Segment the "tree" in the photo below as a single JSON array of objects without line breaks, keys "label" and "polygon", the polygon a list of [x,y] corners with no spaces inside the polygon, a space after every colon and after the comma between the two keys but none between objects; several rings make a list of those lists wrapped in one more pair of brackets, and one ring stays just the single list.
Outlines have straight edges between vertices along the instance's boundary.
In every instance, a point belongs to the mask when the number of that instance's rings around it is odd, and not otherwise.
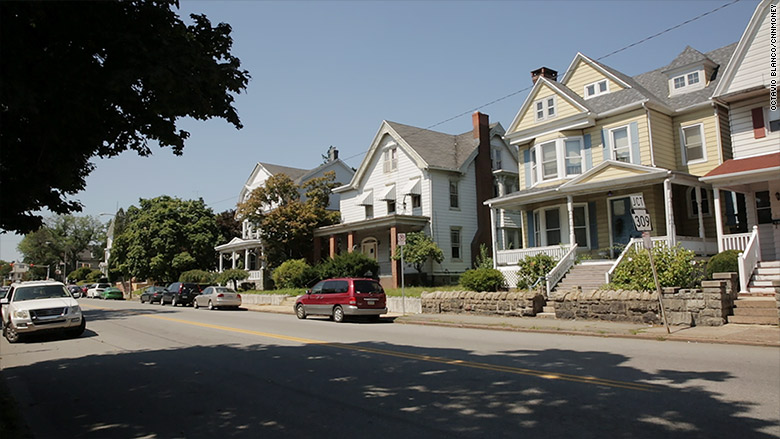
[{"label": "tree", "polygon": [[173,9],[179,0],[142,1],[141,0],[101,2],[0,2],[0,72],[3,82],[0,93],[0,185],[3,189],[0,229],[25,233],[38,229],[44,220],[35,212],[45,208],[58,215],[81,210],[81,203],[68,198],[85,188],[85,180],[94,168],[91,157],[113,157],[129,149],[145,157],[152,153],[149,143],[171,148],[174,154],[181,155],[189,132],[177,128],[176,121],[183,117],[204,120],[216,117],[224,119],[240,130],[242,125],[233,104],[235,95],[246,89],[250,75],[240,68],[240,60],[232,55],[231,27],[223,22],[213,27],[205,15],[190,15],[191,23],[186,25]]},{"label": "tree", "polygon": [[233,283],[233,289],[238,291],[237,282],[248,278],[248,274],[245,270],[237,269],[230,269],[224,271],[218,275],[217,274],[216,283],[228,285],[229,281]]},{"label": "tree", "polygon": [[[316,228],[337,223],[341,213],[327,210],[330,192],[335,185],[335,173],[327,172],[325,176],[309,180],[301,186],[296,185],[286,174],[278,174],[271,177],[261,186],[252,191],[249,198],[238,206],[239,218],[248,220],[259,226],[260,236],[264,243],[266,261],[270,267],[276,267],[286,260],[303,258],[311,253],[313,233]],[[306,200],[300,201],[300,190],[305,190]]]},{"label": "tree", "polygon": [[[406,244],[403,249],[403,255],[404,261],[413,265],[418,272],[422,274],[422,270],[425,263],[430,260],[440,263],[444,260],[443,252],[431,238],[423,232],[414,232],[406,234]],[[394,257],[397,261],[401,256],[401,252],[397,251]]]},{"label": "tree", "polygon": [[43,266],[64,263],[64,273],[68,273],[75,268],[76,262],[80,253],[87,250],[94,254],[102,254],[105,237],[105,226],[94,216],[77,217],[72,215],[59,215],[47,219],[42,227],[24,236],[18,247],[23,256],[25,262],[32,263]]},{"label": "tree", "polygon": [[115,236],[109,266],[126,276],[172,282],[178,280],[182,272],[194,269],[213,269],[216,262],[215,246],[218,242],[218,234],[213,212],[205,204],[203,200],[183,200],[167,196],[163,196],[152,199],[139,199],[140,207],[132,206],[127,210],[123,232],[119,236]]},{"label": "tree", "polygon": [[215,219],[219,236],[219,242],[224,243],[229,241],[235,237],[240,237],[242,234],[242,226],[240,221],[236,220],[236,210],[227,210],[216,215]]}]

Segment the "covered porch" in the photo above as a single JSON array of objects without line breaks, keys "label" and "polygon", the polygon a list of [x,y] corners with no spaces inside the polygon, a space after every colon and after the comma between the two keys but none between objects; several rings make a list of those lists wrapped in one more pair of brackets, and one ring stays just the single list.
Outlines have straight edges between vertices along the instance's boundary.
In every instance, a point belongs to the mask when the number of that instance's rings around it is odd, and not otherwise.
[{"label": "covered porch", "polygon": [[263,253],[263,246],[261,240],[257,239],[243,239],[236,237],[226,244],[215,247],[215,249],[219,254],[218,269],[220,273],[227,269],[235,269],[240,268],[248,271],[248,281],[255,283],[256,287],[264,290],[265,272],[264,274],[265,265],[262,257]]},{"label": "covered porch", "polygon": [[430,218],[426,216],[402,215],[391,215],[383,217],[323,227],[314,231],[314,254],[316,260],[320,260],[323,256],[332,258],[341,253],[358,251],[376,260],[380,266],[379,278],[384,287],[395,288],[400,287],[400,262],[393,259],[397,250],[397,233],[407,233],[421,231],[429,224]]}]

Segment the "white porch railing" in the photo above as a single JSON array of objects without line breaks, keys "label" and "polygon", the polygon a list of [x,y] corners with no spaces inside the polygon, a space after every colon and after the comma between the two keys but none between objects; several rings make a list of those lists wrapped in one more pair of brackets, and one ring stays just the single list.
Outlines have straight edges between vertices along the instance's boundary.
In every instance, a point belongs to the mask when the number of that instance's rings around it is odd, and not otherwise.
[{"label": "white porch railing", "polygon": [[577,254],[576,255],[577,243],[571,246],[567,253],[561,258],[557,264],[546,276],[546,292],[548,297],[555,286],[565,275],[574,264],[576,260]]},{"label": "white porch railing", "polygon": [[[632,248],[640,248],[643,244],[643,240],[640,238],[632,238],[615,261],[611,268],[605,275],[605,283],[609,284],[616,268],[621,262]],[[666,236],[662,236],[660,237],[652,237],[653,246],[661,245],[668,246],[670,242]]]},{"label": "white porch railing", "polygon": [[747,248],[748,243],[752,234],[749,232],[747,233],[731,234],[722,236],[722,242],[723,250],[739,250],[741,251]]},{"label": "white porch railing", "polygon": [[530,256],[535,256],[539,254],[546,254],[557,260],[561,260],[567,253],[570,247],[567,243],[559,245],[542,247],[535,247],[526,249],[506,250],[500,250],[496,252],[496,266],[516,266],[518,262]]},{"label": "white porch railing", "polygon": [[761,255],[758,228],[758,226],[754,226],[748,242],[743,252],[738,255],[738,263],[740,282],[740,292],[747,292],[749,281],[759,261],[761,261]]}]

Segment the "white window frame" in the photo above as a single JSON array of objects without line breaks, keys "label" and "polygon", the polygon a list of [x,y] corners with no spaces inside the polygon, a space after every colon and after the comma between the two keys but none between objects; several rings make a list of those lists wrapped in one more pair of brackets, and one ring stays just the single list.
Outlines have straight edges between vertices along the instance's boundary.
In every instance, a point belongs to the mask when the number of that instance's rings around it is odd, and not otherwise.
[{"label": "white window frame", "polygon": [[459,184],[457,180],[450,179],[448,184],[449,202],[449,206],[451,210],[460,210]]},{"label": "white window frame", "polygon": [[[680,127],[680,143],[682,155],[685,159],[685,165],[707,162],[707,159],[706,143],[703,122]],[[693,160],[689,159],[688,146],[686,141],[687,139],[685,132],[686,129],[694,128],[698,126],[701,140],[702,157]]]},{"label": "white window frame", "polygon": [[[775,111],[771,111],[769,106],[763,107],[764,113],[764,126],[766,134],[780,132],[780,106],[777,106]],[[771,125],[772,121],[779,121],[777,129],[772,130]]]},{"label": "white window frame", "polygon": [[[463,261],[462,231],[462,227],[450,227],[450,254],[451,260],[456,261]],[[454,251],[457,247],[458,251],[458,255],[457,257],[453,255]],[[457,242],[452,238],[457,235]]]},{"label": "white window frame", "polygon": [[[706,188],[702,188],[702,217],[707,218],[712,216],[713,207],[712,202],[713,197]],[[690,187],[686,192],[687,210],[689,220],[690,219],[698,218],[698,213],[694,211],[693,204],[696,199],[695,191],[698,187]]]},{"label": "white window frame", "polygon": [[[601,95],[609,93],[609,82],[607,79],[603,79],[589,84],[584,85],[584,98],[587,99]],[[588,90],[589,87],[593,87],[594,91],[591,95]],[[605,83],[605,90],[602,91],[600,86]]]},{"label": "white window frame", "polygon": [[491,151],[491,155],[492,169],[495,170],[501,170],[502,168],[502,153],[501,148],[492,148]]},{"label": "white window frame", "polygon": [[[541,121],[553,118],[557,116],[557,99],[555,95],[536,100],[533,105],[533,109],[535,116],[535,121]],[[539,114],[540,110],[542,112],[542,116],[540,118]],[[539,104],[542,104],[540,109]]]},{"label": "white window frame", "polygon": [[375,218],[374,217],[374,210],[373,205],[364,205],[365,218],[366,220]]},{"label": "white window frame", "polygon": [[[569,138],[562,139],[563,167],[564,173],[566,177],[574,176],[578,176],[582,174],[584,166],[583,147],[583,137],[571,137]],[[571,142],[576,140],[579,145],[579,152],[577,156],[568,157],[568,153],[567,142]],[[569,173],[568,168],[568,161],[575,158],[579,159],[580,169],[580,173]]]},{"label": "white window frame", "polygon": [[[706,73],[701,67],[693,70],[689,70],[673,76],[669,78],[669,87],[670,95],[680,94],[702,89],[706,86]],[[696,80],[692,80],[694,76]]]},{"label": "white window frame", "polygon": [[627,144],[628,154],[628,161],[625,163],[633,163],[634,159],[633,155],[632,146],[631,130],[629,129],[629,125],[625,125],[613,128],[608,130],[610,143],[609,148],[610,146],[610,158],[615,161],[619,161],[617,157],[616,145],[614,133],[617,131],[625,129],[626,133]]},{"label": "white window frame", "polygon": [[397,170],[397,160],[398,162],[397,153],[397,146],[392,146],[387,148],[384,152],[384,158],[383,169],[384,173],[389,173]]},{"label": "white window frame", "polygon": [[[538,152],[537,157],[541,157],[541,162],[539,167],[540,171],[540,181],[546,181],[559,179],[560,175],[559,168],[560,168],[559,159],[560,155],[557,140],[553,140],[538,145]],[[544,148],[549,146],[552,145],[554,156],[552,160],[545,161],[544,154]],[[554,175],[548,176],[545,175],[545,163],[555,163],[555,171]]]},{"label": "white window frame", "polygon": [[[539,183],[570,178],[581,175],[585,172],[584,165],[584,138],[580,136],[573,136],[546,141],[535,145],[530,148],[531,174],[531,186],[533,187]],[[580,159],[580,173],[569,173],[566,165],[567,159],[574,158],[566,156],[566,141],[577,141],[580,146],[578,159]],[[556,176],[545,176],[542,148],[553,143],[555,150]],[[547,163],[552,162],[550,159]]]},{"label": "white window frame", "polygon": [[536,149],[535,145],[530,148],[531,172],[531,186],[535,186],[539,181],[538,168],[539,168],[538,163]]}]

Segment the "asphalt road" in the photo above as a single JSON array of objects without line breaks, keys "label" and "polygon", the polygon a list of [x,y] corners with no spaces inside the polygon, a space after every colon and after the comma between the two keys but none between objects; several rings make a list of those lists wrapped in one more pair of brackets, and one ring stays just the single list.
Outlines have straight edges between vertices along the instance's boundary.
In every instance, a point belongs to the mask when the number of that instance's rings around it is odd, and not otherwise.
[{"label": "asphalt road", "polygon": [[81,338],[40,337],[15,345],[0,340],[0,369],[36,438],[93,438],[371,437],[439,437],[714,438],[780,438],[780,348],[666,342],[464,329],[362,322],[335,323],[314,317],[301,322],[293,316],[243,311],[212,311],[125,302],[81,299],[88,319],[87,331]]}]

